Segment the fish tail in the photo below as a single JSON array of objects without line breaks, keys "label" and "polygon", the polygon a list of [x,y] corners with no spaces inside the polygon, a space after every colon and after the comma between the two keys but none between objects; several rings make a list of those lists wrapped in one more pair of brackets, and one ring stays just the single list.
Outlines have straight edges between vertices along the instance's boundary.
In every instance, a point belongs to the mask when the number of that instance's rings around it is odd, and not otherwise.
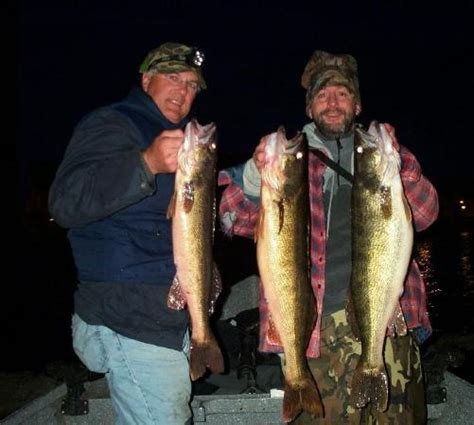
[{"label": "fish tail", "polygon": [[224,370],[224,360],[220,349],[215,339],[212,340],[205,343],[206,344],[192,342],[190,354],[190,374],[193,381],[198,379],[205,374],[207,367],[214,373],[222,373]]},{"label": "fish tail", "polygon": [[313,417],[325,415],[319,391],[315,382],[312,378],[306,378],[296,387],[291,385],[286,381],[283,402],[283,411],[282,415],[285,423],[290,422],[296,418],[302,411],[305,411]]},{"label": "fish tail", "polygon": [[382,412],[386,410],[388,406],[388,378],[384,366],[377,368],[369,368],[365,363],[360,363],[355,370],[352,380],[352,385],[350,399],[350,404],[355,408],[362,408],[370,402],[372,402],[377,409]]}]

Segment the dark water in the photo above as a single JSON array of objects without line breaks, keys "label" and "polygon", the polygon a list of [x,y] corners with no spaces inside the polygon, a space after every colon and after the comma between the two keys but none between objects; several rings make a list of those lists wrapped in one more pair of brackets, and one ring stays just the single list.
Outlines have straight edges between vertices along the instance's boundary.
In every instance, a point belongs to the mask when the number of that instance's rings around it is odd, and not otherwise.
[{"label": "dark water", "polygon": [[439,222],[424,234],[418,234],[416,245],[415,254],[426,283],[427,289],[430,315],[435,330],[450,331],[473,329],[474,321],[473,311],[474,307],[474,225],[468,222],[455,224],[451,222]]},{"label": "dark water", "polygon": [[433,335],[422,347],[422,351],[426,351],[434,346],[440,350],[457,350],[462,352],[463,356],[462,366],[449,369],[474,384],[474,231],[474,222],[466,220],[453,221],[449,220],[440,220],[428,231],[417,235],[417,241],[415,247],[415,254],[426,283],[428,299],[428,309],[433,327]]},{"label": "dark water", "polygon": [[[18,254],[17,281],[5,281],[2,302],[2,326],[6,344],[3,353],[2,370],[42,370],[50,361],[74,359],[71,348],[70,325],[72,310],[72,295],[75,287],[74,269],[65,231],[59,228],[43,216],[31,219],[23,228],[21,250]],[[427,284],[429,310],[434,329],[432,337],[423,345],[422,350],[427,351],[436,344],[442,346],[459,347],[465,355],[464,364],[452,371],[474,383],[474,374],[472,366],[474,359],[474,260],[474,222],[455,222],[438,220],[428,231],[417,234],[415,254]],[[230,285],[256,272],[256,266],[253,241],[236,238],[230,241],[217,234],[216,243],[216,257],[225,282]]]}]

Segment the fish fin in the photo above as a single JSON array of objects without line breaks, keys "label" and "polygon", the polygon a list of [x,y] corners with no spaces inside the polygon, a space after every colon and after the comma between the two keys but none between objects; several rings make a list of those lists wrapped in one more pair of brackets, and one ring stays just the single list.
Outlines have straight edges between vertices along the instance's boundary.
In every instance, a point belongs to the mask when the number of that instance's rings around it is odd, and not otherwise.
[{"label": "fish fin", "polygon": [[169,203],[167,210],[167,216],[166,214],[167,219],[169,219],[173,217],[175,213],[176,205],[176,197],[177,199],[176,191],[174,191]]},{"label": "fish fin", "polygon": [[200,378],[206,373],[206,369],[209,368],[214,373],[222,373],[224,370],[224,362],[223,355],[216,340],[212,335],[211,339],[203,343],[198,343],[191,338],[190,355],[190,375],[192,380],[194,381]]},{"label": "fish fin", "polygon": [[282,410],[282,418],[285,423],[293,421],[303,410],[313,417],[320,417],[324,416],[324,408],[321,399],[320,394],[315,381],[310,377],[308,377],[299,382],[297,387],[291,385],[285,381],[284,394]]},{"label": "fish fin", "polygon": [[390,187],[382,186],[380,189],[381,208],[384,217],[387,218],[391,217],[392,213],[392,196]]},{"label": "fish fin", "polygon": [[285,210],[283,198],[278,201],[274,201],[277,202],[279,217],[279,225],[278,234],[280,233],[282,229],[284,224]]},{"label": "fish fin", "polygon": [[179,283],[178,275],[176,274],[171,285],[168,295],[167,302],[167,306],[172,309],[177,310],[183,310],[186,305],[186,300],[181,288],[180,281]]},{"label": "fish fin", "polygon": [[263,237],[263,232],[265,209],[261,206],[260,208],[256,226],[256,229],[254,233],[254,242],[256,243],[259,238]]},{"label": "fish fin", "polygon": [[397,303],[392,317],[389,323],[389,329],[395,334],[401,336],[406,335],[408,331],[407,325],[402,311],[400,303]]},{"label": "fish fin", "polygon": [[345,311],[346,309],[346,317],[349,324],[351,328],[353,334],[356,340],[359,341],[361,340],[361,334],[357,321],[356,317],[355,312],[351,298],[347,299]]},{"label": "fish fin", "polygon": [[367,405],[370,401],[373,403],[376,409],[382,412],[387,410],[388,404],[388,378],[384,366],[377,368],[369,368],[364,362],[359,362],[352,379],[350,398],[349,402],[352,407],[360,409]]},{"label": "fish fin", "polygon": [[402,201],[404,209],[406,216],[408,222],[412,222],[412,215],[410,207],[407,200],[405,196],[402,196]]},{"label": "fish fin", "polygon": [[269,344],[281,346],[282,345],[280,337],[274,322],[271,316],[271,314],[268,321],[268,326],[267,337]]},{"label": "fish fin", "polygon": [[221,276],[217,266],[215,262],[213,264],[212,282],[211,283],[209,303],[209,315],[212,315],[215,309],[215,305],[218,298],[223,289]]},{"label": "fish fin", "polygon": [[195,185],[193,181],[189,181],[185,183],[184,182],[182,194],[183,206],[183,212],[188,213],[192,210],[194,203]]},{"label": "fish fin", "polygon": [[215,196],[213,199],[212,216],[212,223],[214,223],[212,227],[212,240],[214,244],[215,234],[215,227],[217,211],[217,204]]}]

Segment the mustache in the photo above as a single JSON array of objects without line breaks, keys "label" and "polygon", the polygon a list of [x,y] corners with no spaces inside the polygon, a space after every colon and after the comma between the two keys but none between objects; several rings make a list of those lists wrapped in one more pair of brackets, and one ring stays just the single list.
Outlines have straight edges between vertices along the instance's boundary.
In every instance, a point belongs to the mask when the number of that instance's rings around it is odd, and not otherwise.
[{"label": "mustache", "polygon": [[325,115],[327,114],[336,112],[341,114],[345,114],[345,111],[343,109],[339,108],[328,108],[322,111],[321,110],[321,115]]}]

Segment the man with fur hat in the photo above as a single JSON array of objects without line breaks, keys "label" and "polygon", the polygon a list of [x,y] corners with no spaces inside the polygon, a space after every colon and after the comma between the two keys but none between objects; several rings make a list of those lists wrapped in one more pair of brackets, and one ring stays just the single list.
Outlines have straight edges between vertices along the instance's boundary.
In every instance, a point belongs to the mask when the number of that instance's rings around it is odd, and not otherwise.
[{"label": "man with fur hat", "polygon": [[[355,339],[345,317],[345,306],[351,271],[351,227],[350,208],[352,184],[340,167],[350,172],[353,168],[353,158],[355,119],[361,111],[361,103],[356,60],[348,54],[333,54],[319,50],[314,52],[303,72],[301,83],[306,92],[306,112],[311,121],[302,128],[311,148],[309,155],[309,183],[311,222],[311,279],[318,316],[307,350],[308,362],[319,388],[324,408],[324,418],[312,418],[304,412],[293,422],[300,424],[358,424],[373,421],[377,423],[420,424],[425,422],[425,404],[418,343],[429,335],[431,328],[427,314],[424,283],[415,261],[411,262],[401,303],[406,322],[411,331],[406,337],[388,338],[384,354],[390,380],[390,404],[385,412],[372,411],[368,408],[356,409],[349,405],[351,378],[361,352],[361,346]],[[258,199],[260,191],[260,171],[263,166],[265,135],[256,148],[252,158],[243,165],[220,173],[219,183],[227,186],[223,194],[220,209],[222,225],[227,232],[253,238],[258,212]],[[402,163],[401,176],[406,196],[410,205],[416,231],[424,230],[437,218],[438,202],[436,190],[421,173],[419,163],[410,151],[396,142],[393,128],[386,124],[395,146],[400,152]],[[260,342],[260,350],[268,352],[283,352],[281,347],[271,345],[264,335]],[[260,307],[262,329],[268,329],[268,306],[263,298]]]},{"label": "man with fur hat", "polygon": [[196,96],[206,85],[201,69],[203,55],[198,49],[181,44],[168,42],[149,53],[140,67],[141,87],[133,89],[125,99],[90,113],[76,127],[50,190],[49,207],[51,215],[60,226],[67,228],[79,280],[74,300],[75,313],[72,320],[74,350],[90,371],[105,373],[118,424],[170,424],[181,425],[191,423],[191,411],[189,405],[191,390],[188,362],[189,341],[187,312],[167,308],[167,295],[175,273],[171,237],[171,226],[166,214],[174,186],[174,174],[177,169],[177,153],[184,139],[183,129]]}]

